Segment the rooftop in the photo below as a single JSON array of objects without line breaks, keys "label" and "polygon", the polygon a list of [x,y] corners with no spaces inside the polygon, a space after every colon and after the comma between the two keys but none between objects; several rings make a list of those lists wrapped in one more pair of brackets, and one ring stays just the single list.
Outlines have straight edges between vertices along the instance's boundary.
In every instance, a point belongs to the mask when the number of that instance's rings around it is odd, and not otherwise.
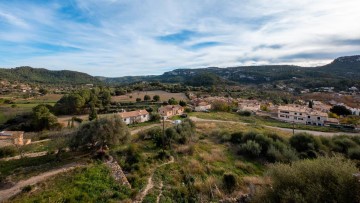
[{"label": "rooftop", "polygon": [[119,113],[119,115],[122,119],[123,118],[135,117],[144,115],[148,115],[150,113],[145,110],[138,110],[136,111],[125,112]]}]

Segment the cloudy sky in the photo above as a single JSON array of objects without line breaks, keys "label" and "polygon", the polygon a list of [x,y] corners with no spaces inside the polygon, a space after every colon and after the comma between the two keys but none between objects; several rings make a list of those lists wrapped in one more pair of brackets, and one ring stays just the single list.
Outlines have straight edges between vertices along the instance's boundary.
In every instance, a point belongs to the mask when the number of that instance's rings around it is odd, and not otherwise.
[{"label": "cloudy sky", "polygon": [[93,75],[112,76],[159,74],[177,68],[191,68],[213,66],[223,67],[245,65],[278,64],[288,64],[312,66],[321,65],[329,62],[334,58],[340,56],[360,54],[360,0],[203,0],[61,0],[55,1],[33,0],[0,0],[0,67],[9,68],[26,65],[56,70],[65,69],[81,71]]}]

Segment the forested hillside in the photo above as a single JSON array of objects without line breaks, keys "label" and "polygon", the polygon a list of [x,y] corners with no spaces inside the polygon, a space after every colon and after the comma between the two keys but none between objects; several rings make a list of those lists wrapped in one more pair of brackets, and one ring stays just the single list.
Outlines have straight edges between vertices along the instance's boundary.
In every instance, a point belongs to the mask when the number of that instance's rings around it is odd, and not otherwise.
[{"label": "forested hillside", "polygon": [[69,84],[73,85],[80,84],[95,84],[102,83],[98,79],[85,73],[67,70],[55,71],[44,69],[28,67],[20,67],[9,69],[0,69],[0,79],[4,79],[10,81],[16,81],[24,83],[33,83],[50,84],[54,85],[63,84]]}]

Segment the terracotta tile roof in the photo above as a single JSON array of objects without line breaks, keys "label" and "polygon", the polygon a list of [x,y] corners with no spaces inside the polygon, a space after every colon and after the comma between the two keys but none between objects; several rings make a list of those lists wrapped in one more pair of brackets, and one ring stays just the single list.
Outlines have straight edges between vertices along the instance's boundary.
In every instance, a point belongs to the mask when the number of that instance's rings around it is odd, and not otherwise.
[{"label": "terracotta tile roof", "polygon": [[136,111],[125,112],[119,113],[119,115],[122,119],[123,118],[135,117],[144,115],[148,115],[150,113],[145,110],[138,110]]},{"label": "terracotta tile roof", "polygon": [[179,105],[169,105],[161,107],[160,106],[159,110],[169,111],[176,110],[184,108],[183,107]]}]

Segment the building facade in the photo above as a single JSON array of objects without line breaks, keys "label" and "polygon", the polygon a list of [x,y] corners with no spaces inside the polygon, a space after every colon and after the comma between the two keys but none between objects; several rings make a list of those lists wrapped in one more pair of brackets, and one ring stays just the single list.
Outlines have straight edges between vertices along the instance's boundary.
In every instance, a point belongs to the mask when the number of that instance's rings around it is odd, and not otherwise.
[{"label": "building facade", "polygon": [[135,111],[125,112],[119,113],[119,115],[127,125],[131,124],[142,123],[150,120],[150,113],[145,110],[139,110]]},{"label": "building facade", "polygon": [[324,126],[325,122],[326,120],[327,122],[328,117],[327,113],[326,113],[306,107],[302,106],[279,106],[278,109],[278,119],[287,122],[301,123],[302,124],[311,125]]},{"label": "building facade", "polygon": [[179,105],[166,105],[168,106],[163,106],[158,109],[158,113],[162,116],[166,118],[171,117],[175,115],[179,115],[183,114],[184,110],[184,107],[183,107]]}]

